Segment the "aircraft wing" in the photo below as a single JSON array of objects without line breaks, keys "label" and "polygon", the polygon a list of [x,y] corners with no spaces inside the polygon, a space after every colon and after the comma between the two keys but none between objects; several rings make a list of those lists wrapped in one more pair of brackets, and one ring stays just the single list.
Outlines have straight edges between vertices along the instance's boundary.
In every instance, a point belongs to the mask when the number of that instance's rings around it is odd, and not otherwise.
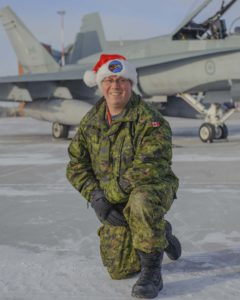
[{"label": "aircraft wing", "polygon": [[29,74],[18,76],[19,75],[14,76],[0,77],[0,85],[3,83],[20,83],[27,82],[31,83],[32,82],[52,81],[73,80],[81,80],[86,69],[77,69],[79,70],[66,71],[62,71],[50,73],[41,73]]},{"label": "aircraft wing", "polygon": [[64,99],[72,99],[72,88],[69,86],[72,86],[73,82],[81,88],[83,89],[83,97],[84,95],[84,86],[87,90],[87,88],[83,82],[83,75],[86,69],[87,68],[79,68],[75,70],[68,70],[56,72],[49,73],[29,74],[18,76],[0,77],[0,100],[3,101],[9,100],[12,101],[25,101],[29,102],[35,99],[48,99],[52,97],[56,98],[56,97]]}]

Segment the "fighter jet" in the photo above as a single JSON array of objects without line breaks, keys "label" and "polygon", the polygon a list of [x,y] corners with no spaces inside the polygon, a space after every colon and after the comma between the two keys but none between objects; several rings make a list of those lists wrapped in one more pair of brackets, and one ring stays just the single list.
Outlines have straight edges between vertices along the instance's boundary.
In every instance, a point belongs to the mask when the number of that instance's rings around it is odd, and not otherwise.
[{"label": "fighter jet", "polygon": [[[225,139],[228,135],[228,130],[225,122],[237,109],[240,98],[240,36],[238,26],[234,32],[228,32],[226,23],[222,16],[238,0],[232,0],[227,2],[221,1],[219,10],[212,16],[202,22],[198,23],[194,20],[212,0],[204,0],[191,14],[187,16],[175,30],[167,35],[142,40],[113,42],[105,40],[104,32],[96,15],[84,16],[80,34],[68,55],[67,64],[63,66],[59,65],[36,38],[32,34],[9,7],[3,8],[0,12],[3,25],[15,50],[18,60],[22,67],[24,75],[18,76],[0,77],[0,100],[23,101],[25,114],[34,118],[52,122],[52,135],[56,138],[67,137],[70,126],[77,126],[81,118],[91,107],[99,97],[99,91],[95,88],[88,88],[83,81],[83,75],[85,71],[91,69],[99,57],[100,53],[120,53],[125,56],[135,65],[138,75],[138,83],[136,91],[141,94],[146,101],[156,104],[167,105],[171,99],[177,103],[182,99],[192,106],[205,120],[199,129],[199,137],[204,142],[211,142],[216,139]],[[205,100],[210,101],[210,105],[205,105]],[[227,102],[227,106],[222,104]]]}]

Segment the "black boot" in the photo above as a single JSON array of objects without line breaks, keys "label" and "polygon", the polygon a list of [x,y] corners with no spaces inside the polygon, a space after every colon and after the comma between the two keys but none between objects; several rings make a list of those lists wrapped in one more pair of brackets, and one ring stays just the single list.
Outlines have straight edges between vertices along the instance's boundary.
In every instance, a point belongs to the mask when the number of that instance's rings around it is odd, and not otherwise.
[{"label": "black boot", "polygon": [[141,264],[141,271],[140,276],[137,281],[133,286],[132,291],[132,295],[133,297],[142,298],[148,298],[146,299],[155,298],[158,294],[158,293],[163,287],[163,283],[161,273],[161,268],[163,256],[163,252],[145,253],[141,251],[137,250],[140,258]]},{"label": "black boot", "polygon": [[172,234],[172,228],[171,224],[167,221],[166,222],[166,238],[168,242],[168,245],[164,250],[168,257],[172,260],[177,260],[181,255],[181,245],[177,237]]}]

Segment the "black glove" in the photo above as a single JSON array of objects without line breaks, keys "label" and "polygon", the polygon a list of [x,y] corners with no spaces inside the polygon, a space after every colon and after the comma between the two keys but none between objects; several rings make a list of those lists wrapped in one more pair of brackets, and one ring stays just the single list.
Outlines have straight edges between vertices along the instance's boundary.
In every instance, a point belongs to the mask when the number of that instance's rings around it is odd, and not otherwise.
[{"label": "black glove", "polygon": [[114,226],[126,226],[124,227],[128,226],[128,223],[126,221],[125,217],[123,215],[113,208],[112,208],[109,213],[106,220],[108,223]]},{"label": "black glove", "polygon": [[100,222],[104,222],[107,218],[109,214],[112,209],[112,204],[109,202],[103,197],[95,199],[94,198],[91,202],[91,205],[95,212],[97,216],[100,221]]},{"label": "black glove", "polygon": [[91,200],[91,205],[93,208],[97,216],[101,223],[105,221],[110,224],[114,226],[127,226],[127,223],[123,215],[119,213],[115,208],[114,210],[113,204],[107,201],[105,197],[103,197],[101,193],[97,193],[95,197]]}]

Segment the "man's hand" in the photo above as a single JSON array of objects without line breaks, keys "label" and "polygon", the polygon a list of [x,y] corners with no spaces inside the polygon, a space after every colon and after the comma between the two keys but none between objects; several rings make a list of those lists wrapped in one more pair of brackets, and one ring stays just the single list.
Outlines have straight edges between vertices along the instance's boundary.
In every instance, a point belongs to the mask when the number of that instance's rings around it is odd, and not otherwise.
[{"label": "man's hand", "polygon": [[110,211],[106,220],[108,223],[114,226],[126,226],[124,227],[128,226],[128,223],[126,221],[125,217],[123,215],[113,208]]},{"label": "man's hand", "polygon": [[111,203],[107,201],[105,197],[99,197],[101,198],[95,197],[94,197],[91,202],[91,206],[92,206],[97,216],[101,223],[104,223],[105,221],[111,225],[116,226],[126,226],[128,225],[123,215],[116,210]]}]

